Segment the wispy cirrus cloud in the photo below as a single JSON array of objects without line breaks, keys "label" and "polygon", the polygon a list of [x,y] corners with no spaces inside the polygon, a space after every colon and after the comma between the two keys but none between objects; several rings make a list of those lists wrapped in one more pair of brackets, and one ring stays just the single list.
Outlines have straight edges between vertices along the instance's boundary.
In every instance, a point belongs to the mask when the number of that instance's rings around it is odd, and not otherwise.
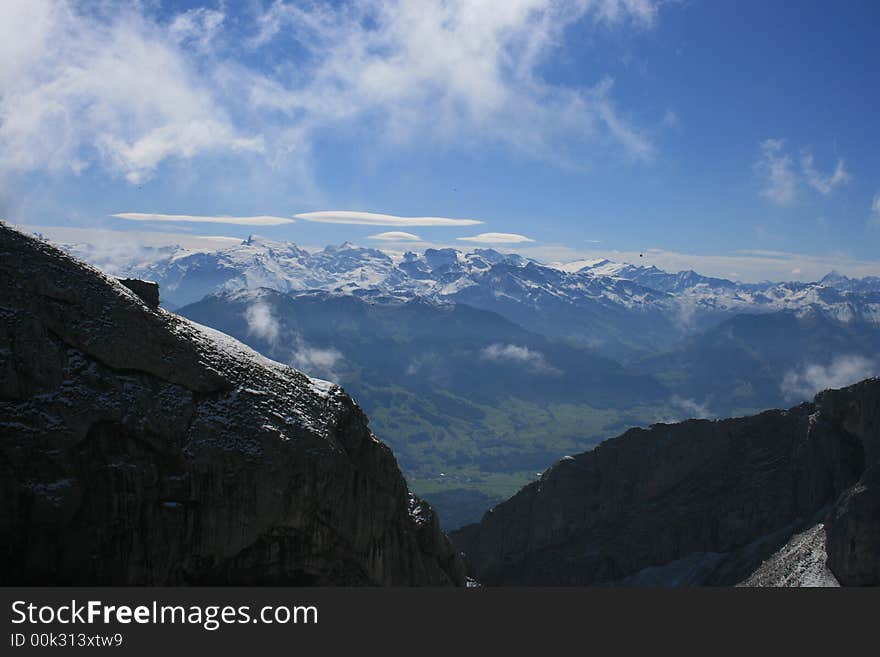
[{"label": "wispy cirrus cloud", "polygon": [[225,14],[218,10],[201,7],[191,9],[176,15],[168,26],[168,30],[177,42],[195,46],[203,51],[209,49],[216,36],[220,33],[226,18]]},{"label": "wispy cirrus cloud", "polygon": [[872,200],[870,216],[869,220],[869,224],[880,226],[880,192],[876,193]]},{"label": "wispy cirrus cloud", "polygon": [[825,174],[819,171],[815,163],[815,159],[809,148],[803,149],[798,164],[787,148],[784,140],[772,138],[763,140],[759,145],[760,155],[754,166],[755,170],[765,181],[760,194],[774,204],[782,206],[790,205],[798,198],[798,191],[804,184],[819,193],[826,196],[838,187],[850,181],[851,177],[843,159],[838,158],[835,167],[831,173]]},{"label": "wispy cirrus cloud", "polygon": [[115,213],[110,216],[128,221],[149,222],[172,222],[211,223],[258,226],[274,226],[295,223],[294,219],[283,217],[267,215],[248,216],[206,215],[185,215],[150,213]]},{"label": "wispy cirrus cloud", "polygon": [[257,74],[249,76],[249,102],[299,119],[305,129],[356,119],[369,122],[381,136],[393,143],[430,139],[445,142],[463,137],[506,144],[536,157],[556,159],[574,142],[609,140],[637,159],[648,159],[653,147],[650,138],[617,109],[612,94],[613,79],[600,75],[592,87],[578,88],[547,83],[540,69],[562,44],[566,30],[581,22],[618,28],[651,29],[660,3],[653,0],[509,0],[499,3],[465,0],[410,2],[402,0],[365,0],[333,6],[321,3],[275,2],[259,18],[260,29],[250,43],[256,48],[287,41],[307,50],[311,66],[298,76]]},{"label": "wispy cirrus cloud", "polygon": [[514,244],[534,242],[534,240],[523,235],[511,233],[491,232],[465,237],[458,237],[456,240],[476,243],[491,244]]},{"label": "wispy cirrus cloud", "polygon": [[764,178],[764,186],[760,192],[761,196],[778,205],[787,205],[795,201],[797,185],[797,175],[792,157],[784,151],[784,141],[779,139],[767,139],[760,143],[760,156],[755,166],[756,171]]},{"label": "wispy cirrus cloud", "polygon": [[379,213],[356,211],[318,211],[293,215],[298,219],[319,223],[356,225],[413,227],[424,226],[464,226],[482,224],[480,220],[437,217],[405,217]]},{"label": "wispy cirrus cloud", "polygon": [[816,169],[813,154],[807,150],[802,154],[801,163],[806,181],[813,189],[824,195],[828,195],[837,187],[848,182],[851,178],[846,168],[844,160],[838,159],[834,170],[829,174],[823,174]]}]

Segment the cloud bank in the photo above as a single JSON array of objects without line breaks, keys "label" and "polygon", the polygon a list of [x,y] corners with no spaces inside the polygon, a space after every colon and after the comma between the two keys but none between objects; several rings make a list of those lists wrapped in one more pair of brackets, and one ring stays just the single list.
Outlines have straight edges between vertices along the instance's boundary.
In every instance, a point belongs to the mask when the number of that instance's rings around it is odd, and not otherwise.
[{"label": "cloud bank", "polygon": [[[263,137],[235,124],[210,86],[210,76],[200,75],[187,49],[135,3],[88,9],[78,3],[61,0],[4,0],[0,6],[0,150],[3,154],[0,172],[48,171],[77,173],[95,163],[135,184],[151,177],[161,162],[169,158],[187,159],[209,152],[264,152]],[[201,24],[201,31],[209,24],[219,27],[216,17]]]},{"label": "cloud bank", "polygon": [[215,236],[191,235],[182,233],[160,232],[122,231],[64,226],[16,225],[20,229],[39,234],[59,244],[89,244],[99,251],[116,247],[120,250],[132,250],[142,248],[157,248],[178,246],[194,251],[212,251],[221,250],[241,243],[243,238],[219,235]]},{"label": "cloud bank", "polygon": [[282,217],[261,215],[257,216],[229,216],[223,215],[215,216],[193,215],[181,215],[150,213],[117,213],[110,216],[130,221],[155,222],[178,222],[213,223],[258,226],[271,226],[295,223],[294,219]]},{"label": "cloud bank", "polygon": [[826,365],[814,363],[805,365],[798,369],[792,369],[785,374],[781,386],[782,391],[787,399],[794,401],[812,398],[819,391],[830,388],[839,388],[852,384],[880,373],[880,364],[876,360],[857,355],[845,355],[836,357]]},{"label": "cloud bank", "polygon": [[[309,160],[314,143],[327,131],[355,127],[375,137],[375,147],[392,148],[408,143],[501,144],[536,158],[558,160],[572,142],[609,146],[636,159],[649,159],[654,148],[650,138],[617,108],[613,95],[613,80],[598,73],[593,86],[574,86],[545,80],[543,69],[561,48],[570,29],[578,24],[617,29],[648,30],[655,24],[660,0],[510,0],[493,4],[477,0],[361,0],[357,2],[301,2],[243,3],[235,16],[227,16],[225,3],[170,14],[156,10],[157,3],[82,3],[71,0],[3,0],[0,9],[0,173],[42,171],[77,173],[95,165],[134,184],[150,179],[164,162],[212,155],[253,153],[275,167],[294,161],[290,173]],[[295,61],[282,55],[297,52]]]},{"label": "cloud bank", "polygon": [[302,213],[294,215],[296,218],[312,222],[334,224],[380,226],[415,227],[422,226],[463,226],[479,224],[484,222],[471,219],[458,219],[439,217],[404,217],[386,214],[356,211],[320,211],[316,212]]},{"label": "cloud bank", "polygon": [[605,249],[576,249],[566,245],[552,244],[543,244],[539,246],[526,246],[515,249],[517,253],[543,262],[554,263],[564,270],[566,262],[606,259],[617,262],[623,262],[644,266],[655,266],[669,272],[692,270],[704,275],[714,276],[747,282],[784,281],[792,280],[793,275],[798,281],[817,281],[833,269],[850,277],[880,276],[880,261],[861,260],[844,253],[827,256],[821,256],[779,251],[737,251],[729,255],[697,254],[657,249],[649,249],[641,252]]}]

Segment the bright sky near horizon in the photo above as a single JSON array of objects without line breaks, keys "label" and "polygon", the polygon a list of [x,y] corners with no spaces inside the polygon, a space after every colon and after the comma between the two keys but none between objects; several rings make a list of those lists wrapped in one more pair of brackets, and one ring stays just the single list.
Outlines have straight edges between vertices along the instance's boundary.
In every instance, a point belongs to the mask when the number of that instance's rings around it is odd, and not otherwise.
[{"label": "bright sky near horizon", "polygon": [[833,267],[849,275],[880,275],[880,154],[877,132],[880,3],[868,1],[552,0],[333,0],[305,2],[3,0],[0,8],[0,216],[14,223],[83,237],[107,230],[164,235],[245,237],[250,232],[312,246],[348,241],[385,248],[496,246],[551,262],[602,256],[741,279],[814,280]]}]

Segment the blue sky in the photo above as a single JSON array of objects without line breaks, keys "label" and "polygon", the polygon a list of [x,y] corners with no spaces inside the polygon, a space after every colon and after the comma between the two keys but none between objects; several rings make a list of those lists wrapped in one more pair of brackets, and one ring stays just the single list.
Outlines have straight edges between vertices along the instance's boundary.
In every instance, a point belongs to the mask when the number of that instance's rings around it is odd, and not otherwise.
[{"label": "blue sky", "polygon": [[[80,3],[7,0],[0,9],[0,217],[65,238],[87,238],[100,230],[156,232],[155,240],[175,240],[170,234],[242,237],[252,232],[309,246],[349,241],[397,249],[431,245],[498,246],[550,261],[603,256],[641,262],[738,278],[815,279],[833,267],[852,275],[880,274],[880,157],[877,128],[880,5],[874,2],[747,2],[612,0],[554,2],[549,0],[414,2],[206,2]],[[331,211],[477,220],[483,224],[439,226],[437,221],[386,220],[362,215],[307,215]],[[290,217],[308,217],[266,226],[266,220],[181,221],[179,217]],[[164,221],[131,221],[143,214],[178,216]],[[421,237],[421,243],[400,239],[400,231]]]}]

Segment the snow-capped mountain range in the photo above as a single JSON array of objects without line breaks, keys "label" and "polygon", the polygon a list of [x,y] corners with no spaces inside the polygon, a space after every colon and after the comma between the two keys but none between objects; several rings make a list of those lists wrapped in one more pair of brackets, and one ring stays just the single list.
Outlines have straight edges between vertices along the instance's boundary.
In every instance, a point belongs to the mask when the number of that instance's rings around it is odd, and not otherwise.
[{"label": "snow-capped mountain range", "polygon": [[880,325],[880,278],[851,279],[833,272],[816,283],[778,282],[746,284],[685,271],[671,274],[655,267],[596,260],[549,266],[517,255],[481,248],[467,253],[450,248],[419,252],[393,253],[346,243],[310,252],[293,244],[252,236],[238,244],[220,251],[194,251],[179,247],[146,249],[122,259],[109,259],[88,245],[67,245],[69,251],[115,274],[156,280],[161,286],[163,303],[172,308],[184,306],[214,292],[264,287],[290,293],[316,290],[376,300],[406,300],[418,297],[438,302],[460,302],[496,312],[531,329],[549,334],[582,339],[587,343],[627,349],[634,346],[659,346],[723,320],[732,314],[789,311],[801,314],[819,313],[842,322],[861,321]]}]

